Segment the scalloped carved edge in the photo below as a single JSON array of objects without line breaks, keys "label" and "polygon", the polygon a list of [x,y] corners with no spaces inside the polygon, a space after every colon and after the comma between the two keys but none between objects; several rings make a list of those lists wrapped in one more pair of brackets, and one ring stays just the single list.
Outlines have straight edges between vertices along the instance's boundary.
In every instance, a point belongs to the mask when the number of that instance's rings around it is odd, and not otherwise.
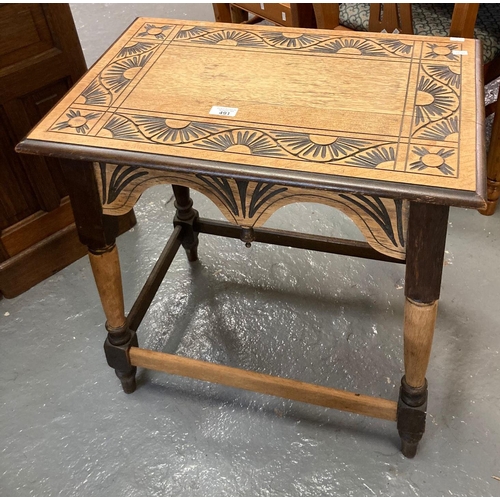
[{"label": "scalloped carved edge", "polygon": [[142,167],[133,167],[113,164],[95,163],[95,170],[104,214],[119,215],[127,213],[135,204],[146,189],[157,184],[175,184],[187,186],[207,196],[221,211],[228,221],[242,227],[261,227],[275,211],[284,206],[292,203],[309,202],[320,203],[336,208],[351,218],[371,246],[381,253],[398,258],[404,258],[409,204],[407,201],[363,195],[337,193],[328,191],[286,186],[262,181],[251,181],[205,174],[190,174],[160,171]]}]

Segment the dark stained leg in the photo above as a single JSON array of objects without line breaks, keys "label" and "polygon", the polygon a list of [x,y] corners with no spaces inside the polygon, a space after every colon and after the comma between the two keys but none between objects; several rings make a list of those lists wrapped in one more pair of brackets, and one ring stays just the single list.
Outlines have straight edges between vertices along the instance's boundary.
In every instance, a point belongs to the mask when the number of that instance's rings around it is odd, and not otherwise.
[{"label": "dark stained leg", "polygon": [[193,209],[193,202],[190,196],[189,188],[172,184],[175,200],[176,214],[174,218],[174,225],[181,225],[183,229],[182,238],[183,236],[182,244],[186,252],[189,261],[192,262],[198,260],[197,250],[198,244],[198,233],[194,229],[194,225],[198,219],[198,212]]},{"label": "dark stained leg", "polygon": [[127,324],[124,308],[121,274],[118,253],[115,241],[118,231],[118,226],[116,217],[105,216],[102,212],[102,208],[92,163],[72,160],[64,160],[63,167],[65,181],[70,197],[76,224],[80,239],[88,248],[90,262],[106,319],[106,327],[108,335],[104,345],[106,357],[109,365],[114,368],[125,392],[130,393],[136,389],[135,378],[136,368],[129,363],[128,350],[131,346],[138,346],[135,332],[130,331]]},{"label": "dark stained leg", "polygon": [[405,374],[402,380],[398,405],[397,425],[402,444],[402,453],[410,459],[415,456],[418,444],[424,433],[427,403],[427,382],[425,376],[429,360],[440,291],[448,219],[449,207],[411,202],[410,209],[407,244],[405,290],[406,301],[405,306],[404,340]]}]

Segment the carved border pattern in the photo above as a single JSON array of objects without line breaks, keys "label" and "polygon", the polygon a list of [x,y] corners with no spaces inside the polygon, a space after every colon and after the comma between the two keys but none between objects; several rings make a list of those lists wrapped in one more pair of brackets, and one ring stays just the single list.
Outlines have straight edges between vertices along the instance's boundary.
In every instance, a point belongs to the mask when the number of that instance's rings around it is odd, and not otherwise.
[{"label": "carved border pattern", "polygon": [[330,54],[370,57],[394,57],[411,58],[413,54],[414,42],[407,43],[397,40],[379,40],[372,38],[353,37],[348,35],[332,37],[328,35],[307,33],[297,35],[290,30],[262,32],[249,31],[238,28],[230,29],[195,27],[183,27],[176,36],[174,41],[179,41],[205,45],[223,45],[231,47],[259,48],[306,52],[319,52]]},{"label": "carved border pattern", "polygon": [[146,65],[151,59],[157,50],[161,47],[161,43],[154,41],[136,41],[132,40],[123,47],[117,55],[83,91],[74,104],[98,106],[111,106],[133,81],[141,75]]},{"label": "carved border pattern", "polygon": [[443,65],[422,65],[415,98],[414,137],[422,129],[426,128],[431,124],[436,122],[456,115],[460,102],[460,75],[454,72],[453,67],[442,64]]},{"label": "carved border pattern", "polygon": [[166,40],[166,35],[173,27],[173,25],[161,25],[146,23],[142,27],[139,31],[136,36],[144,38],[153,38],[159,40]]},{"label": "carved border pattern", "polygon": [[284,186],[270,182],[249,180],[205,174],[187,174],[154,170],[143,167],[137,167],[100,163],[95,163],[95,169],[104,213],[111,215],[120,215],[128,212],[147,188],[159,184],[181,184],[194,189],[204,194],[216,204],[228,221],[242,227],[257,227],[263,225],[276,210],[291,203],[304,202],[320,203],[334,207],[350,217],[373,248],[384,254],[404,259],[408,212],[408,202],[378,197],[352,194],[341,194],[327,191]]},{"label": "carved border pattern", "polygon": [[444,62],[437,64],[422,64],[415,97],[415,107],[412,138],[423,140],[438,141],[447,143],[448,147],[439,147],[420,145],[410,146],[410,156],[406,169],[413,172],[423,172],[427,174],[447,176],[458,176],[457,164],[459,135],[459,110],[461,90],[461,76],[457,71],[459,67],[450,65]]},{"label": "carved border pattern", "polygon": [[292,159],[333,164],[339,163],[368,168],[375,168],[383,164],[383,168],[394,168],[396,144],[385,141],[346,137],[348,136],[310,134],[299,132],[287,132],[237,126],[229,124],[215,124],[210,122],[181,120],[167,116],[149,116],[121,112],[113,115],[106,123],[98,135],[110,136],[116,139],[140,142],[152,142],[174,146],[188,147],[213,151]]},{"label": "carved border pattern", "polygon": [[437,59],[446,60],[450,61],[455,62],[459,61],[459,56],[453,52],[459,49],[459,45],[455,43],[451,44],[426,43],[424,49],[424,57],[427,59]]}]

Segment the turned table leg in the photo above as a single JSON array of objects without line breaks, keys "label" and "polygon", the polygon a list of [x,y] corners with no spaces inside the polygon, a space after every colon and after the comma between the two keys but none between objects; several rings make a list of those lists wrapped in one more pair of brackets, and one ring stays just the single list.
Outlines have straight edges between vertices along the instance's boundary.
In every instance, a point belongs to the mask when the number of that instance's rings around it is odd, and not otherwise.
[{"label": "turned table leg", "polygon": [[425,377],[430,355],[440,291],[449,207],[411,202],[408,228],[405,287],[404,352],[405,374],[402,379],[398,404],[397,425],[402,444],[402,453],[410,459],[415,456],[418,444],[424,433],[427,403],[427,382]]},{"label": "turned table leg", "polygon": [[174,218],[174,225],[181,225],[183,229],[183,234],[182,245],[186,252],[189,261],[192,262],[198,260],[197,250],[198,244],[198,233],[194,229],[194,225],[198,218],[198,212],[193,207],[193,202],[190,196],[190,192],[189,188],[183,186],[173,185],[172,186],[175,198],[176,214]]},{"label": "turned table leg", "polygon": [[117,247],[114,243],[112,246],[97,250],[89,249],[89,257],[94,277],[106,318],[106,328],[108,335],[104,345],[105,354],[108,364],[114,369],[117,376],[120,380],[125,393],[131,393],[135,391],[136,387],[135,377],[137,369],[131,365],[128,356],[128,349],[133,346],[138,348],[137,335],[128,328],[124,307],[120,265]]},{"label": "turned table leg", "polygon": [[136,387],[135,380],[136,368],[130,364],[128,353],[129,348],[138,346],[136,334],[129,329],[125,315],[120,266],[117,248],[115,242],[118,232],[117,218],[109,216],[103,214],[100,197],[92,163],[72,160],[65,160],[62,164],[66,185],[68,189],[80,241],[88,247],[88,253],[92,269],[106,319],[106,327],[108,334],[104,346],[106,358],[120,380],[125,393],[132,393]]}]

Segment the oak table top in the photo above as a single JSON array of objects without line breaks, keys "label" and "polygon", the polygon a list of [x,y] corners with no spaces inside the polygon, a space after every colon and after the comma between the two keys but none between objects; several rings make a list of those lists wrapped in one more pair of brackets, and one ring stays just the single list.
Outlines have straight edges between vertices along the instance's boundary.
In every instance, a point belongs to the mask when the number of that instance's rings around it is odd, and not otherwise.
[{"label": "oak table top", "polygon": [[133,165],[146,165],[168,170],[241,175],[327,189],[348,189],[361,193],[467,207],[484,207],[485,187],[483,87],[480,44],[476,40],[228,24],[178,20],[139,18],[17,147],[17,151],[97,161],[113,161]]}]

